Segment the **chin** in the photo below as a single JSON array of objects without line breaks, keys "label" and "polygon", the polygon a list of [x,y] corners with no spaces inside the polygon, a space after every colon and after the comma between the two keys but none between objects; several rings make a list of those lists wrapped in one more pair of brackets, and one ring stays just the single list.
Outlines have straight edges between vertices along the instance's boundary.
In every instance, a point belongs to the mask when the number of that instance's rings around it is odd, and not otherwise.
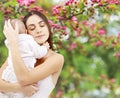
[{"label": "chin", "polygon": [[39,45],[43,45],[41,44],[45,43],[45,41],[41,42],[40,40],[38,43]]},{"label": "chin", "polygon": [[37,42],[37,43],[41,45],[42,44],[46,42],[46,40],[44,38],[43,40],[41,39],[42,40],[39,39],[35,41]]}]

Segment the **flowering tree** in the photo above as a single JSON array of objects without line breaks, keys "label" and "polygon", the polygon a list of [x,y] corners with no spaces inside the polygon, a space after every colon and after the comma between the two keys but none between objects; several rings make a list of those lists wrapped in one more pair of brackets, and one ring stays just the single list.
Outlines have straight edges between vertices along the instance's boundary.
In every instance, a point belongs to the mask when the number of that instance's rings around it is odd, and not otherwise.
[{"label": "flowering tree", "polygon": [[[118,78],[119,73],[120,69],[119,65],[120,61],[119,62],[120,52],[120,44],[119,46],[120,39],[120,35],[119,31],[115,32],[111,32],[112,29],[110,27],[110,22],[113,16],[119,16],[120,12],[119,10],[120,6],[120,1],[118,0],[66,0],[63,4],[59,5],[53,5],[52,2],[50,7],[49,5],[49,10],[46,6],[48,5],[42,5],[40,0],[4,0],[0,1],[0,19],[4,20],[10,18],[23,18],[26,13],[31,10],[37,10],[43,13],[48,17],[51,28],[53,33],[54,47],[57,51],[63,53],[65,57],[65,66],[61,76],[60,81],[62,78],[62,82],[58,83],[58,87],[55,92],[59,92],[56,94],[56,98],[61,98],[65,96],[72,98],[82,95],[79,91],[83,92],[90,89],[100,88],[104,86],[109,86],[110,89],[115,95],[114,90],[116,90],[116,86],[119,87],[117,83],[117,82],[120,83],[120,78]],[[4,51],[3,45],[4,37],[2,34],[0,34],[1,46],[0,51]],[[117,22],[120,26],[120,20],[118,20],[114,22]],[[0,22],[1,27],[4,26],[3,25],[3,21]],[[3,57],[4,52],[1,52],[0,56]],[[2,27],[0,30],[2,33]],[[95,71],[97,70],[98,72]],[[72,84],[72,89],[71,87]]]}]

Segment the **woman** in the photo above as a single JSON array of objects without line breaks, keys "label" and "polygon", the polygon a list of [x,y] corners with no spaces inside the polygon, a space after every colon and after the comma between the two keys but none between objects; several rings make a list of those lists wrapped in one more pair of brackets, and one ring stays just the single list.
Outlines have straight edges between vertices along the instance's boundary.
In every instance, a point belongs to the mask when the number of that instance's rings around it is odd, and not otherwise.
[{"label": "woman", "polygon": [[[10,22],[7,22],[5,29],[4,27],[4,32],[7,39],[9,40],[12,54],[12,58],[15,72],[19,83],[13,84],[7,83],[1,80],[0,83],[0,91],[7,92],[11,91],[12,92],[17,91],[15,92],[20,92],[21,90],[24,94],[28,95],[32,95],[27,93],[30,92],[36,92],[36,89],[33,89],[33,85],[40,80],[41,80],[51,75],[52,83],[53,81],[54,86],[56,85],[57,81],[62,69],[64,61],[64,57],[62,55],[55,52],[52,49],[51,33],[50,28],[48,21],[44,15],[39,12],[35,11],[32,11],[28,13],[23,20],[26,26],[28,33],[28,34],[32,35],[34,39],[37,43],[41,45],[47,41],[50,45],[50,49],[48,51],[47,55],[41,59],[38,59],[34,69],[30,71],[26,68],[24,63],[20,55],[17,43],[16,31],[17,33],[18,31],[16,26],[15,30],[12,28]],[[5,67],[6,65],[7,67],[7,60],[3,65],[1,69],[1,73]],[[30,88],[28,92],[28,90],[24,90],[23,87],[26,89]],[[12,32],[14,33],[9,33]],[[30,85],[32,86],[27,86]],[[12,90],[11,88],[12,86]],[[44,98],[44,96],[42,97]],[[4,88],[1,88],[2,87]]]}]

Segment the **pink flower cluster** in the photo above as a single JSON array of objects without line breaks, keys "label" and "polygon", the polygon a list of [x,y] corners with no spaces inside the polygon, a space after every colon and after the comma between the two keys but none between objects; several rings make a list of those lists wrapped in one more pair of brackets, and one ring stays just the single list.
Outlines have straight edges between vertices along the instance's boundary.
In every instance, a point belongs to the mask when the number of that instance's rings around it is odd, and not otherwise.
[{"label": "pink flower cluster", "polygon": [[[120,4],[120,0],[103,0],[107,3],[114,4]],[[93,0],[91,1],[97,3],[102,2],[102,0]]]},{"label": "pink flower cluster", "polygon": [[115,83],[117,81],[113,78],[112,78],[108,81],[111,83]]},{"label": "pink flower cluster", "polygon": [[30,5],[30,4],[35,2],[35,0],[17,0],[17,1],[21,6],[25,6],[23,5],[28,6]]},{"label": "pink flower cluster", "polygon": [[98,32],[99,35],[105,35],[106,33],[107,32],[103,29],[100,29]]},{"label": "pink flower cluster", "polygon": [[66,5],[70,6],[75,0],[67,0],[65,4]]},{"label": "pink flower cluster", "polygon": [[76,17],[74,16],[73,15],[72,20],[75,24],[78,24],[78,21]]},{"label": "pink flower cluster", "polygon": [[102,0],[92,0],[92,2],[100,2]]},{"label": "pink flower cluster", "polygon": [[59,8],[61,8],[61,6],[55,6],[53,9],[53,14],[55,15],[60,13]]},{"label": "pink flower cluster", "polygon": [[102,43],[99,39],[98,41],[94,43],[94,46],[98,47],[102,45]]},{"label": "pink flower cluster", "polygon": [[50,27],[51,25],[55,30],[55,28],[59,29],[66,30],[66,26],[61,26],[57,24],[56,24],[51,20],[49,20]]},{"label": "pink flower cluster", "polygon": [[119,52],[115,54],[116,57],[120,57],[120,52]]},{"label": "pink flower cluster", "polygon": [[118,33],[118,37],[120,40],[120,33]]},{"label": "pink flower cluster", "polygon": [[76,49],[74,48],[77,46],[76,42],[72,42],[70,46],[70,50]]},{"label": "pink flower cluster", "polygon": [[110,3],[111,4],[120,4],[120,0],[105,0],[105,1]]},{"label": "pink flower cluster", "polygon": [[100,77],[104,80],[107,78],[105,74],[101,74],[101,76]]}]

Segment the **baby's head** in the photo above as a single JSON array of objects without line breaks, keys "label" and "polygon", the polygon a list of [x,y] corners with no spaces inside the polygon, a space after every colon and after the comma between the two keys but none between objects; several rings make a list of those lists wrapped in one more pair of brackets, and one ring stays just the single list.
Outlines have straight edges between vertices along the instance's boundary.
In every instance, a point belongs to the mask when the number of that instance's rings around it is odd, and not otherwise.
[{"label": "baby's head", "polygon": [[16,22],[17,22],[19,31],[19,34],[26,34],[26,29],[24,23],[19,19],[11,19],[11,24],[13,27],[14,29],[15,27]]}]

